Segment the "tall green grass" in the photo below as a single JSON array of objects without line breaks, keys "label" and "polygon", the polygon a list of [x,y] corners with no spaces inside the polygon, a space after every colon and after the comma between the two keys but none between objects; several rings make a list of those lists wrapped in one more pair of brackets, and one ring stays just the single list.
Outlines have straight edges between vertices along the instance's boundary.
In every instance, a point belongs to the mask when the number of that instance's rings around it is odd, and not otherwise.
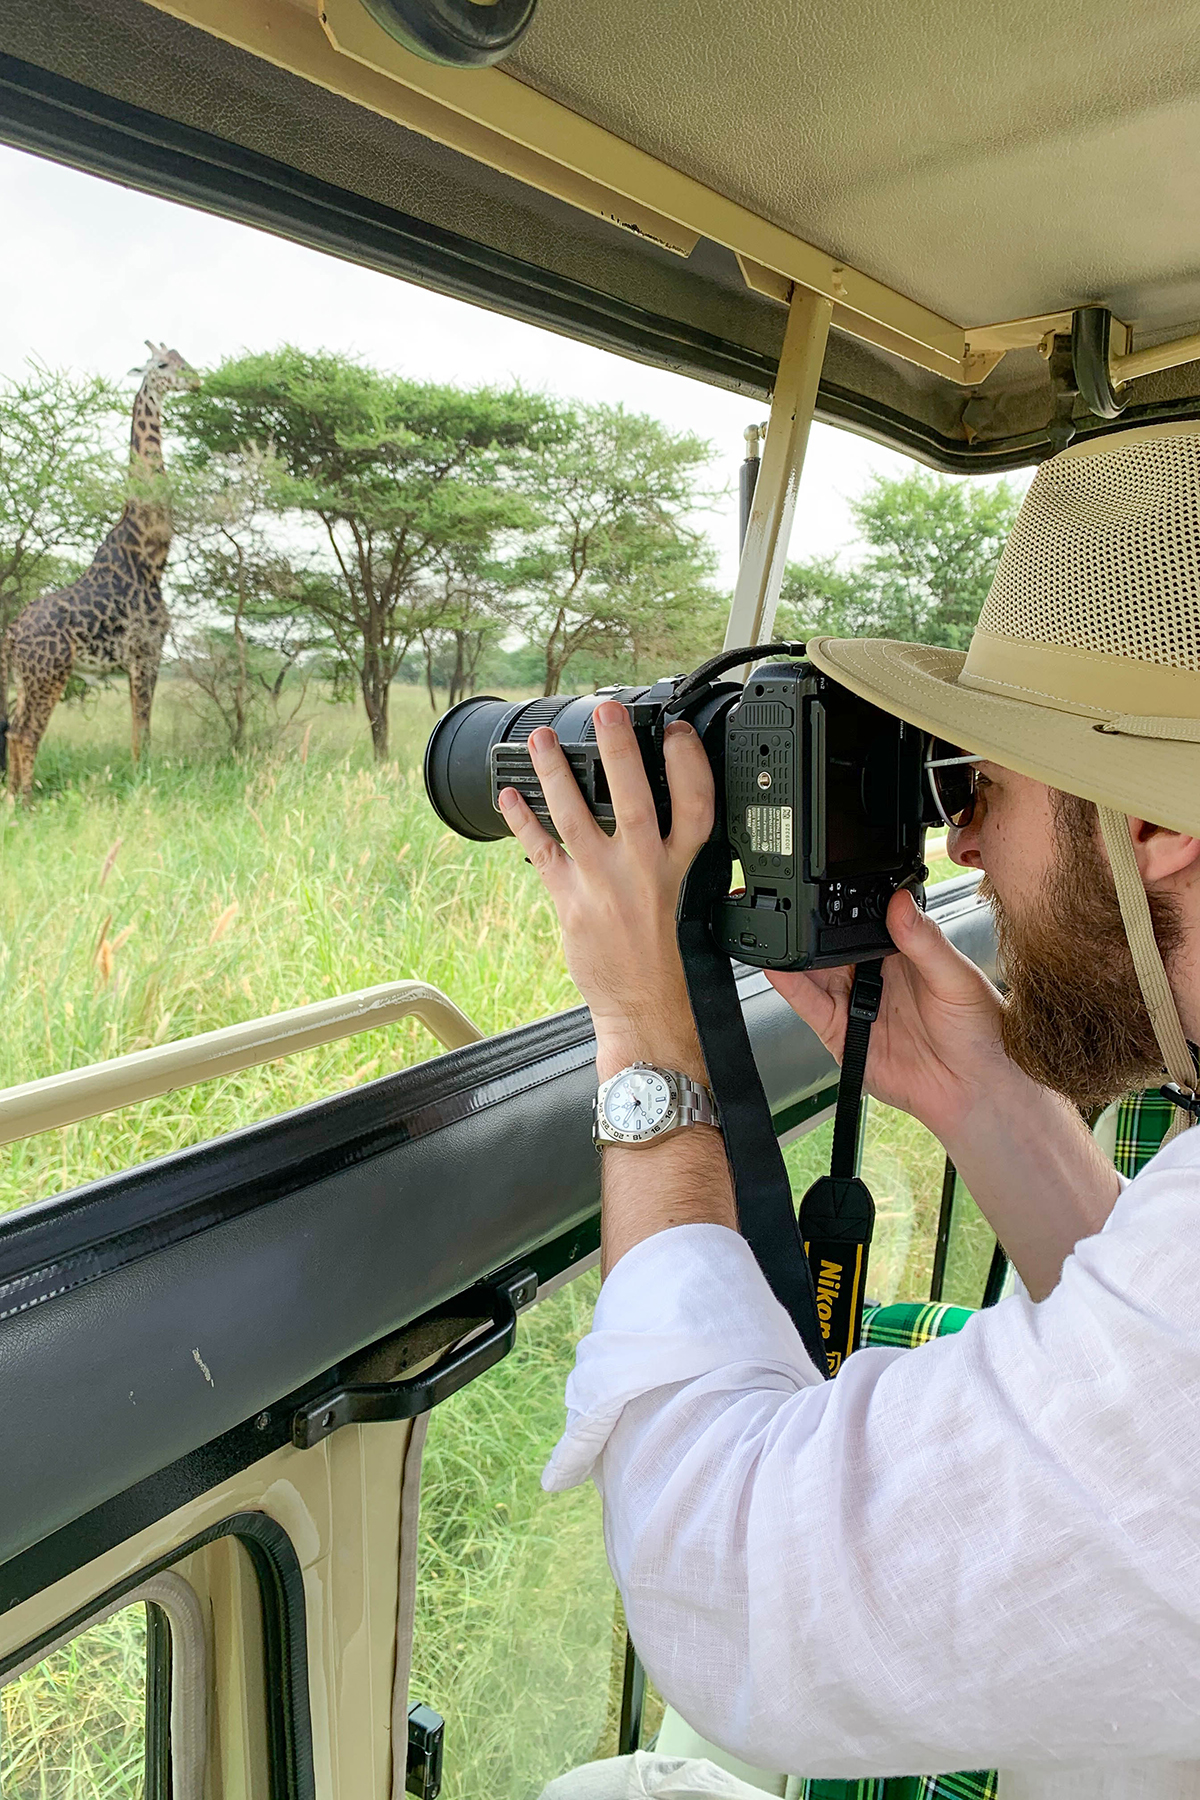
[{"label": "tall green grass", "polygon": [[616,1597],[605,1559],[599,1496],[591,1485],[552,1498],[540,1491],[539,1474],[563,1426],[562,1389],[577,1342],[589,1327],[599,1277],[589,1273],[523,1316],[515,1350],[504,1362],[439,1408],[432,1417],[423,1461],[419,1576],[411,1694],[446,1714],[444,1800],[534,1800],[547,1780],[582,1761],[613,1752],[624,1636],[614,1639]]},{"label": "tall green grass", "polygon": [[[348,708],[317,708],[304,761],[296,741],[247,765],[184,753],[174,745],[169,688],[156,713],[155,758],[136,774],[114,733],[125,725],[123,704],[113,694],[84,719],[61,708],[39,765],[44,788],[29,811],[0,808],[0,1085],[9,1085],[392,979],[422,978],[444,989],[489,1035],[579,1002],[565,970],[556,920],[538,881],[512,845],[470,844],[441,827],[426,803],[415,748],[432,718],[422,696],[400,690],[398,731],[410,760],[373,766],[359,744],[344,745]],[[0,1208],[10,1208],[437,1054],[438,1044],[413,1020],[173,1094],[10,1147],[0,1157]]]},{"label": "tall green grass", "polygon": [[139,1800],[144,1790],[146,1650],[145,1606],[137,1603],[90,1628],[0,1691],[0,1794],[7,1800]]}]

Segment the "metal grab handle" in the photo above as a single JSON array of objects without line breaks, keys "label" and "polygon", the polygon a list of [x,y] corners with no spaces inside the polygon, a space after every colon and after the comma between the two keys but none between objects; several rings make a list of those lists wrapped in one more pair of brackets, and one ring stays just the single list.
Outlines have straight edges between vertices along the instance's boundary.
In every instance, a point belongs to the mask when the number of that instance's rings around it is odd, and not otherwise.
[{"label": "metal grab handle", "polygon": [[101,1063],[64,1072],[0,1091],[0,1144],[15,1141],[135,1103],[416,1016],[445,1048],[455,1049],[480,1040],[484,1034],[447,996],[425,982],[406,980],[384,984],[136,1052]]},{"label": "metal grab handle", "polygon": [[477,1315],[490,1321],[484,1333],[451,1350],[430,1368],[403,1380],[346,1385],[330,1390],[299,1408],[292,1418],[292,1442],[298,1449],[310,1448],[345,1425],[403,1421],[427,1412],[503,1359],[515,1345],[518,1294],[504,1288],[481,1285],[454,1302],[455,1315],[467,1317]]}]

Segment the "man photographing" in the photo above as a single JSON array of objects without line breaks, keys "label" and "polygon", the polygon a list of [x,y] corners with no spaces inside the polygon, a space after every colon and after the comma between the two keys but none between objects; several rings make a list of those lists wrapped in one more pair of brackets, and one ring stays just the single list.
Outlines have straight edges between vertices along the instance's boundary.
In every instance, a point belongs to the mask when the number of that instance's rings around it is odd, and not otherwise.
[{"label": "man photographing", "polygon": [[[640,1656],[663,1693],[708,1737],[757,1765],[839,1777],[998,1766],[1002,1798],[1164,1800],[1200,1790],[1200,1134],[1184,1130],[1124,1190],[1077,1110],[1169,1076],[1185,1102],[1196,1084],[1189,1042],[1200,1038],[1200,432],[1170,424],[1104,437],[1044,463],[1031,486],[968,653],[875,641],[812,640],[809,660],[863,698],[978,757],[973,792],[948,837],[952,857],[986,874],[1009,992],[1002,998],[903,892],[890,902],[883,1004],[872,1037],[865,1084],[879,1100],[912,1113],[939,1137],[1015,1265],[1025,1290],[917,1352],[865,1349],[824,1382],[740,1236],[720,1130],[699,1119],[665,1139],[604,1149],[603,1291],[568,1388],[569,1424],[544,1479],[554,1489],[595,1477],[604,1497],[608,1550]],[[696,733],[680,722],[665,737],[673,825],[664,840],[627,713],[611,703],[594,714],[618,828],[609,839],[592,817],[551,730],[528,743],[562,848],[509,788],[503,813],[557,905],[571,973],[593,1013],[601,1084],[640,1062],[702,1087],[706,1080],[675,941],[680,881],[712,826],[713,777]],[[851,970],[770,977],[836,1057],[844,1039]]]}]

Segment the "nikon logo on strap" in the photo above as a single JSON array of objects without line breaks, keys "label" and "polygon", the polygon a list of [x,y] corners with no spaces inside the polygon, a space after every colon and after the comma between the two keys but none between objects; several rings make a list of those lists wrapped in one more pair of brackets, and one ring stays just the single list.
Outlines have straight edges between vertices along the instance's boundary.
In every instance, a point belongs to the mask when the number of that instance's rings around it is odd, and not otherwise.
[{"label": "nikon logo on strap", "polygon": [[817,1311],[829,1376],[835,1375],[860,1340],[863,1305],[863,1281],[874,1216],[874,1206],[868,1189],[859,1178],[823,1176],[810,1188],[801,1205],[798,1221],[814,1284]]}]

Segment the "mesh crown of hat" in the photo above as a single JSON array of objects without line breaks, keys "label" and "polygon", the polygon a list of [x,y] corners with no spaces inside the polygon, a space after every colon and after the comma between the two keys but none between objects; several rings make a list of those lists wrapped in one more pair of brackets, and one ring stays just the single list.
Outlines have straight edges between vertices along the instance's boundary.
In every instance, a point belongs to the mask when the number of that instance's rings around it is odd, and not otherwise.
[{"label": "mesh crown of hat", "polygon": [[1083,456],[1060,455],[1042,465],[1031,485],[998,566],[995,580],[977,624],[981,631],[1173,667],[1200,670],[1200,433],[1147,440]]}]

